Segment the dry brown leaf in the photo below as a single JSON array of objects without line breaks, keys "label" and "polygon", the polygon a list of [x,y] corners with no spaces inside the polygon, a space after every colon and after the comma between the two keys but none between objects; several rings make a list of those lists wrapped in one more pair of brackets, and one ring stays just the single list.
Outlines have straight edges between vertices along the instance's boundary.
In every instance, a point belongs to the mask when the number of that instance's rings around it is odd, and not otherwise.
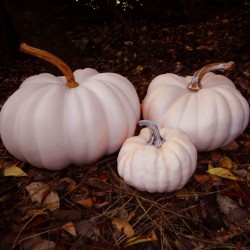
[{"label": "dry brown leaf", "polygon": [[127,237],[131,237],[134,236],[134,231],[132,227],[128,222],[117,218],[113,218],[112,221],[112,223],[118,231],[123,232]]},{"label": "dry brown leaf", "polygon": [[78,233],[84,235],[91,237],[91,236],[94,232],[97,222],[97,219],[94,217],[92,218],[91,218],[87,220],[83,219],[85,220],[80,220],[75,222],[75,225]]},{"label": "dry brown leaf", "polygon": [[52,241],[48,240],[41,240],[37,242],[32,245],[29,249],[30,250],[55,250],[56,248],[56,243]]},{"label": "dry brown leaf", "polygon": [[228,219],[235,224],[242,227],[243,226],[245,226],[250,218],[250,213],[247,209],[239,207],[240,208],[235,208],[230,210],[228,214]]},{"label": "dry brown leaf", "polygon": [[231,151],[235,150],[239,148],[239,144],[235,141],[232,142],[228,145],[221,148],[223,150],[227,151]]},{"label": "dry brown leaf", "polygon": [[88,177],[87,184],[87,185],[93,188],[97,188],[97,189],[105,191],[109,191],[111,188],[110,184],[109,184],[106,182],[98,178],[90,177],[89,179]]},{"label": "dry brown leaf", "polygon": [[64,178],[63,178],[57,181],[53,187],[54,190],[60,190],[65,191],[63,190],[70,191],[75,190],[77,186],[77,184],[73,179],[66,177]]},{"label": "dry brown leaf", "polygon": [[218,163],[219,167],[220,167],[228,169],[232,169],[233,167],[233,163],[231,159],[229,157],[225,156],[221,159],[220,159]]},{"label": "dry brown leaf", "polygon": [[68,222],[61,227],[66,231],[66,232],[75,237],[77,234],[75,226],[73,222],[71,221],[69,222]]},{"label": "dry brown leaf", "polygon": [[80,200],[77,200],[76,202],[86,208],[89,208],[94,206],[95,198],[91,197],[89,198],[84,199]]},{"label": "dry brown leaf", "polygon": [[194,177],[194,178],[196,181],[197,182],[200,184],[202,184],[210,180],[210,176],[206,174],[207,175],[202,174],[204,175],[199,175],[195,174]]},{"label": "dry brown leaf", "polygon": [[48,208],[48,209],[52,211],[60,207],[60,202],[59,197],[57,193],[53,191],[49,192],[45,199],[44,200],[44,194],[49,188],[50,187],[46,184],[41,182],[33,182],[24,188],[29,192],[29,193],[31,200],[36,202],[41,203],[45,204]]},{"label": "dry brown leaf", "polygon": [[10,166],[12,167],[8,167],[4,169],[3,174],[5,176],[21,177],[25,177],[24,176],[26,177],[27,175],[23,170],[15,165]]},{"label": "dry brown leaf", "polygon": [[239,205],[233,200],[229,197],[227,196],[222,195],[218,193],[217,196],[217,203],[219,207],[219,208],[224,214],[228,215],[231,210],[239,207]]},{"label": "dry brown leaf", "polygon": [[29,250],[33,244],[33,247],[38,241],[42,240],[42,237],[41,236],[34,233],[28,233],[25,235],[23,235],[22,246],[24,250]]},{"label": "dry brown leaf", "polygon": [[210,153],[211,161],[216,164],[224,157],[223,154],[218,151],[213,151],[211,152]]}]

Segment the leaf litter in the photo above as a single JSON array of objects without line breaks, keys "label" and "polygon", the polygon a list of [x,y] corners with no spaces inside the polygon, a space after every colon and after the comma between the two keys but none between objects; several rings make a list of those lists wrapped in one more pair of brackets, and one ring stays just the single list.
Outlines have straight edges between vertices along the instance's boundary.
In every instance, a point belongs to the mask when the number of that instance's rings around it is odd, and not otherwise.
[{"label": "leaf litter", "polygon": [[[216,151],[199,154],[196,172],[184,188],[173,193],[153,194],[138,191],[130,187],[116,174],[116,154],[104,157],[96,163],[86,166],[72,166],[61,171],[52,172],[34,168],[28,164],[18,163],[5,149],[0,143],[0,166],[1,171],[0,182],[0,245],[2,249],[128,249],[250,249],[250,188],[249,184],[250,162],[249,126],[244,133],[231,144]],[[137,36],[136,41],[130,41],[121,30],[121,25],[117,22],[72,27],[68,34],[71,40],[81,49],[85,64],[98,70],[116,72],[128,77],[133,82],[141,101],[145,95],[148,84],[156,75],[168,72],[184,75],[189,75],[202,66],[217,61],[232,60],[236,61],[237,69],[230,73],[230,77],[249,102],[250,87],[249,72],[249,63],[250,55],[244,52],[244,41],[240,40],[245,25],[249,25],[249,11],[246,7],[242,12],[194,24],[149,23],[140,21],[135,22],[131,29]],[[4,104],[8,96],[12,94],[26,77],[42,72],[43,68],[34,59],[24,59],[21,55],[22,64],[18,60],[11,70],[7,67],[2,69],[0,76],[1,80],[0,107]],[[91,39],[92,48],[87,47]]]}]

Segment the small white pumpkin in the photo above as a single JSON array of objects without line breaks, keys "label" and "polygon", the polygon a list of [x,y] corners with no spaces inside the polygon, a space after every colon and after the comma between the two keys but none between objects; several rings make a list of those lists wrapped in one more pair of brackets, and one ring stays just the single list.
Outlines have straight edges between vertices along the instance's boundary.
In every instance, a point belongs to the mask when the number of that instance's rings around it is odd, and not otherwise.
[{"label": "small white pumpkin", "polygon": [[182,188],[188,181],[194,172],[196,167],[197,157],[197,152],[194,146],[189,139],[181,130],[174,128],[163,128],[159,130],[157,126],[151,121],[143,120],[139,122],[139,126],[148,126],[148,128],[143,128],[138,136],[135,136],[127,139],[123,144],[120,150],[117,161],[118,165],[118,173],[124,180],[128,184],[142,191],[155,192],[170,192]]},{"label": "small white pumpkin", "polygon": [[247,101],[236,88],[233,82],[223,75],[217,75],[209,71],[218,70],[223,71],[227,69],[232,69],[234,65],[233,61],[228,63],[215,63],[204,67],[195,73],[193,77],[189,76],[185,78],[171,73],[160,75],[153,79],[148,88],[147,93],[142,105],[143,118],[152,120],[161,127],[169,126],[182,129],[189,137],[191,141],[196,147],[198,151],[209,151],[226,145],[230,143],[244,131],[249,121],[249,105]]},{"label": "small white pumpkin", "polygon": [[22,83],[20,87],[5,103],[2,108],[0,115],[0,132],[2,140],[7,150],[14,156],[20,160],[28,162],[34,166],[54,170],[62,169],[71,164],[85,164],[93,162],[97,160],[105,154],[110,154],[118,150],[126,138],[133,135],[140,116],[140,103],[134,86],[123,76],[113,73],[98,73],[96,70],[88,68],[83,70],[77,70],[73,73],[67,65],[58,58],[47,52],[22,44],[21,49],[22,51],[44,59],[56,65],[64,73],[65,77],[57,77],[51,74],[45,73],[29,77]]}]

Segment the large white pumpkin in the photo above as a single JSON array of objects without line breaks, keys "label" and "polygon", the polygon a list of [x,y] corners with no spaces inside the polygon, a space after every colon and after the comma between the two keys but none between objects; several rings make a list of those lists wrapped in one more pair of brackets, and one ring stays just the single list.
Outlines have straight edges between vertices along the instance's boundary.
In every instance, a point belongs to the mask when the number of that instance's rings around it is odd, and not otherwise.
[{"label": "large white pumpkin", "polygon": [[208,71],[231,69],[233,66],[233,62],[226,63],[212,64],[204,67],[195,73],[193,77],[190,76],[184,77],[169,73],[157,76],[150,84],[148,88],[147,93],[142,105],[143,118],[152,120],[162,127],[168,126],[182,129],[189,137],[199,151],[209,151],[227,145],[243,132],[249,121],[249,105],[247,101],[236,88],[233,82],[223,75],[217,75]]},{"label": "large white pumpkin", "polygon": [[120,150],[117,161],[118,165],[118,173],[124,180],[128,184],[142,191],[155,192],[170,192],[182,188],[188,181],[194,172],[196,167],[197,159],[197,152],[194,146],[186,135],[179,129],[167,127],[160,129],[151,121],[143,120],[139,122],[139,124],[148,126],[148,128],[143,128],[138,136],[134,136],[127,139],[123,144]]},{"label": "large white pumpkin", "polygon": [[114,73],[99,73],[93,69],[88,68],[83,70],[76,70],[72,76],[78,84],[70,87],[66,85],[67,81],[64,77],[57,77],[48,73],[44,73],[30,77],[23,82],[20,87],[6,102],[3,106],[0,115],[0,132],[2,140],[5,146],[10,153],[20,160],[28,162],[34,166],[54,170],[61,169],[71,164],[87,164],[95,161],[105,154],[110,154],[118,150],[126,138],[133,135],[140,116],[140,106],[138,97],[134,87],[125,77]]}]

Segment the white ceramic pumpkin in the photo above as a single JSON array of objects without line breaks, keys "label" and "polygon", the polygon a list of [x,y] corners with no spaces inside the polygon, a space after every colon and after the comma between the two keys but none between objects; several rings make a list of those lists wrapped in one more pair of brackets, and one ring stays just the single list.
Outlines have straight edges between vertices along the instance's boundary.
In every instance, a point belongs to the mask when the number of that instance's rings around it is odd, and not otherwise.
[{"label": "white ceramic pumpkin", "polygon": [[225,63],[211,64],[204,67],[192,76],[182,77],[171,73],[160,75],[153,79],[149,86],[142,105],[143,118],[155,121],[160,127],[169,126],[182,129],[190,138],[192,143],[195,145],[198,151],[209,151],[226,145],[231,142],[244,131],[249,121],[249,105],[247,101],[236,88],[233,82],[225,76],[215,74],[209,71],[218,70],[222,71],[233,68],[234,62]]},{"label": "white ceramic pumpkin", "polygon": [[118,150],[126,138],[133,135],[140,116],[140,103],[134,86],[123,76],[113,73],[99,73],[93,69],[76,70],[74,73],[59,59],[47,52],[36,49],[23,44],[21,48],[24,52],[32,54],[51,62],[56,65],[62,70],[66,77],[57,77],[51,74],[44,73],[30,77],[23,82],[20,87],[6,102],[3,106],[0,115],[0,132],[2,140],[7,150],[13,155],[20,160],[28,162],[34,166],[54,170],[61,169],[71,164],[87,164],[95,161],[105,154],[110,154]]},{"label": "white ceramic pumpkin", "polygon": [[184,132],[175,128],[163,128],[159,130],[157,126],[151,121],[143,120],[139,122],[139,126],[148,126],[148,128],[143,128],[138,136],[128,138],[123,144],[120,150],[117,161],[119,174],[124,180],[128,184],[142,191],[155,192],[170,192],[182,188],[188,181],[194,172],[196,167],[197,157],[197,152],[194,146]]}]

